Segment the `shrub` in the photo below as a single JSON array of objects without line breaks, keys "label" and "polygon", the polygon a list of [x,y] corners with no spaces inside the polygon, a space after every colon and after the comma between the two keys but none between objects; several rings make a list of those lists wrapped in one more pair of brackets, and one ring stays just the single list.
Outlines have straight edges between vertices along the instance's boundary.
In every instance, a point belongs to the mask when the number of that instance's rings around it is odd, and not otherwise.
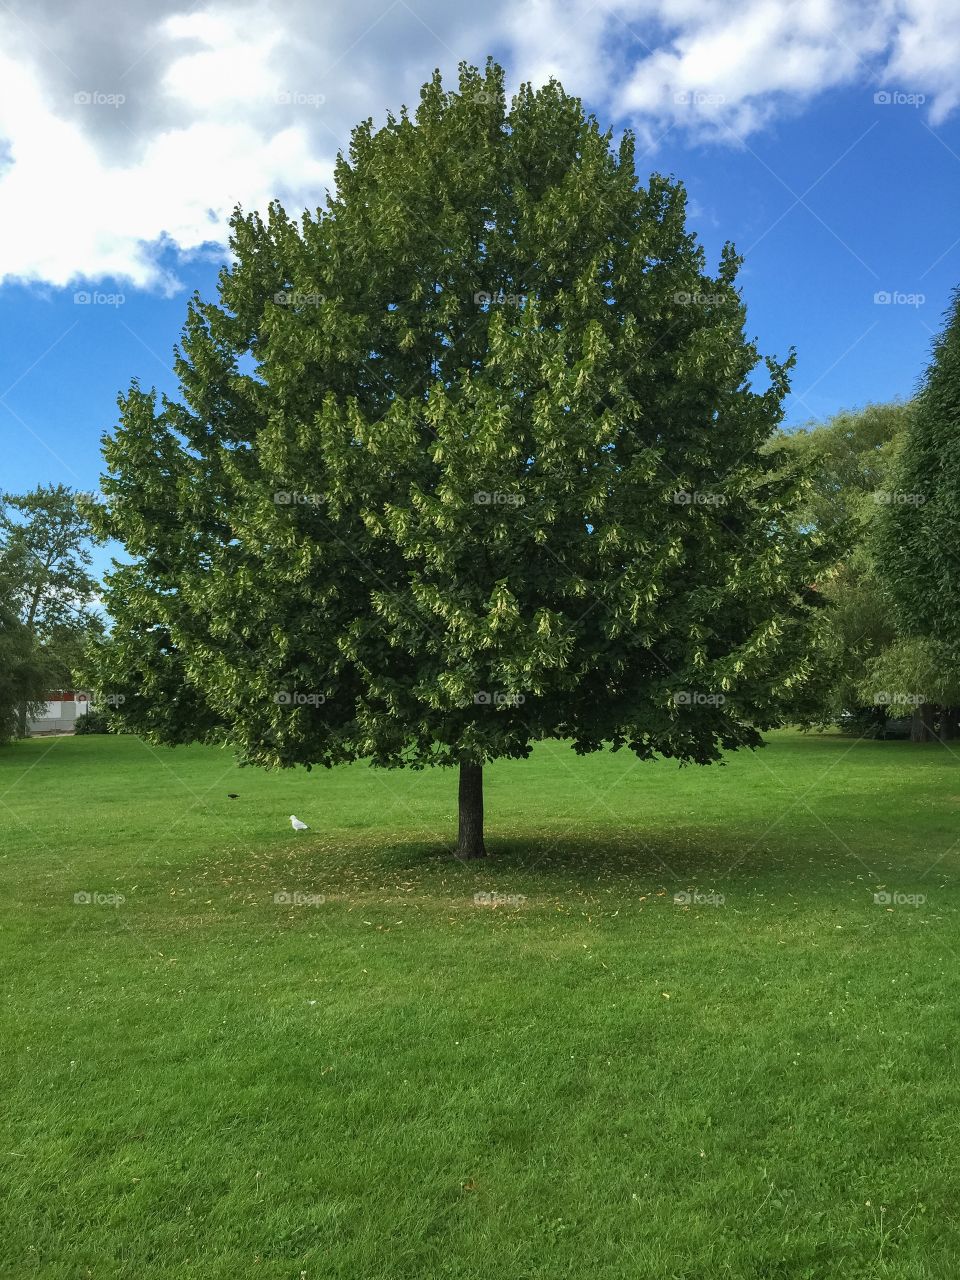
[{"label": "shrub", "polygon": [[114,731],[110,718],[104,711],[90,710],[77,718],[74,731],[76,735],[89,734],[108,734]]}]

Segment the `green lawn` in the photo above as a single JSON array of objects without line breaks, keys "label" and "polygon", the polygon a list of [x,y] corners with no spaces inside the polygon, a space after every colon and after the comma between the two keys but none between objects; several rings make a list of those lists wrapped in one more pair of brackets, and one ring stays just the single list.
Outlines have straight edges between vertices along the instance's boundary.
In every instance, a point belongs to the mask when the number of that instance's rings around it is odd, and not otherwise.
[{"label": "green lawn", "polygon": [[[707,770],[610,754],[581,759],[557,743],[487,770],[488,864],[452,862],[456,778],[448,772],[382,773],[364,767],[273,775],[235,768],[226,754],[202,747],[160,753],[131,738],[36,740],[0,750],[0,958],[3,966],[1,1280],[249,1280],[478,1280],[955,1277],[960,1253],[958,1088],[960,1000],[960,757],[946,749],[780,733],[765,750]],[[122,903],[74,903],[74,894],[123,895]],[[320,895],[322,902],[274,902],[274,894]],[[474,904],[478,892],[517,900],[500,906]],[[878,891],[925,899],[876,904]],[[293,833],[291,812],[312,829]]]}]

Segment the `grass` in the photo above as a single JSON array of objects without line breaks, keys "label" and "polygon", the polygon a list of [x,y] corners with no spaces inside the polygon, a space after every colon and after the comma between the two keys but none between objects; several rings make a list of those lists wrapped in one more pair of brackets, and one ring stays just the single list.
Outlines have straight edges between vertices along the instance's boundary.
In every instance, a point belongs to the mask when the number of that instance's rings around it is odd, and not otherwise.
[{"label": "grass", "polygon": [[[558,743],[487,770],[488,865],[451,861],[455,780],[450,773],[380,773],[358,766],[318,774],[242,771],[212,748],[156,752],[131,737],[36,740],[0,750],[0,960],[3,964],[0,1273],[4,1280],[248,1280],[484,1280],[953,1277],[959,1255],[957,1069],[960,772],[956,755],[941,748],[775,733],[767,749],[707,771],[609,754],[580,759]],[[74,894],[123,895],[122,903],[74,903]],[[475,893],[501,894],[511,904],[475,905]],[[924,900],[876,904],[880,891]],[[323,902],[275,902],[300,892]],[[311,824],[294,834],[289,813]]]}]

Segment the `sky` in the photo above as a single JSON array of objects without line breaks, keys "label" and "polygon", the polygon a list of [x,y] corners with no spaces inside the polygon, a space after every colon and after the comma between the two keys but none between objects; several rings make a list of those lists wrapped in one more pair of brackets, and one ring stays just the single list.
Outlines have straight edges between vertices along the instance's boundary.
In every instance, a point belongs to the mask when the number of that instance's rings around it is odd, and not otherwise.
[{"label": "sky", "polygon": [[116,422],[116,395],[134,378],[174,394],[170,360],[192,291],[211,296],[226,253],[226,222],[232,207],[262,208],[275,196],[291,211],[323,204],[336,154],[355,122],[417,100],[419,86],[439,67],[452,88],[461,59],[481,66],[490,53],[504,65],[510,87],[555,76],[616,134],[629,126],[638,135],[638,169],[673,174],[688,188],[690,220],[713,266],[728,238],[746,258],[740,281],[748,309],[748,333],[766,354],[799,356],[785,421],[795,426],[859,404],[912,395],[960,271],[960,7],[952,0],[799,0],[487,0],[353,0],[349,5],[311,0],[234,0],[228,5],[134,0],[5,0],[0,7],[0,493],[56,482],[95,491],[101,470],[100,439]]}]

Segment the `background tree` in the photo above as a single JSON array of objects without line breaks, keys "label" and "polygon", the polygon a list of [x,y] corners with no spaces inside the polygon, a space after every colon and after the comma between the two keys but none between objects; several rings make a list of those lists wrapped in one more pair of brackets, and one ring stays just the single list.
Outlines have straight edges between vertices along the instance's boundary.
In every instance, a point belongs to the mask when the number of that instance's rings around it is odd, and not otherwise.
[{"label": "background tree", "polygon": [[944,328],[934,343],[932,358],[916,400],[916,410],[897,463],[894,488],[895,500],[888,505],[877,531],[876,550],[885,583],[897,607],[904,629],[916,636],[933,638],[957,662],[960,658],[960,292],[955,293]]},{"label": "background tree", "polygon": [[0,743],[7,742],[19,729],[21,710],[26,707],[28,714],[38,713],[45,700],[48,671],[46,660],[33,634],[22,622],[14,605],[15,589],[22,579],[23,570],[17,555],[0,547]]},{"label": "background tree", "polygon": [[104,619],[98,614],[87,610],[81,610],[66,623],[53,625],[44,632],[42,647],[48,670],[48,687],[53,690],[83,687],[82,674],[88,664],[90,647],[104,641],[106,631]]},{"label": "background tree", "polygon": [[861,409],[841,411],[822,424],[813,424],[788,432],[778,432],[775,444],[784,450],[784,456],[795,460],[809,481],[799,513],[801,519],[829,535],[842,549],[862,540],[859,535],[863,528],[871,524],[878,504],[876,494],[883,491],[889,483],[894,455],[908,428],[913,409],[912,402],[871,403]]},{"label": "background tree", "polygon": [[[0,509],[0,553],[3,557],[7,607],[26,630],[44,670],[47,689],[71,685],[86,642],[102,633],[103,625],[92,604],[99,585],[90,571],[92,529],[78,494],[64,485],[40,487],[24,495],[4,495]],[[26,736],[29,706],[24,702],[20,709],[18,723],[20,736]]]},{"label": "background tree", "polygon": [[806,477],[805,501],[797,513],[802,525],[819,530],[835,557],[834,563],[822,568],[815,586],[823,604],[811,640],[811,674],[797,693],[795,715],[801,723],[824,726],[833,723],[853,724],[857,732],[882,732],[889,715],[904,711],[902,705],[886,705],[863,693],[868,684],[873,690],[884,687],[870,682],[869,672],[889,647],[905,639],[892,598],[877,567],[872,534],[882,514],[895,496],[892,491],[897,454],[905,439],[913,411],[912,403],[891,402],[839,413],[825,423],[782,434],[776,442]]},{"label": "background tree", "polygon": [[229,742],[245,761],[270,766],[330,764],[362,757],[381,767],[460,767],[460,857],[482,856],[482,764],[498,757],[525,757],[540,738],[568,738],[579,753],[607,746],[708,764],[730,748],[759,745],[803,667],[813,535],[794,519],[795,482],[764,449],[779,419],[790,366],[768,359],[756,388],[757,349],[745,336],[734,249],[725,247],[715,276],[685,224],[684,188],[659,176],[639,185],[629,133],[618,147],[555,81],[505,102],[502,70],[490,62],[485,73],[462,66],[458,92],[446,92],[436,74],[415,111],[357,127],[325,208],[294,222],[281,209],[233,218],[233,265],[221,274],[218,302],[192,301],[177,357],[180,403],[131,385],[116,434],[106,440],[101,532],[121,539],[134,561],[110,574],[106,599],[116,627],[100,658],[99,683],[125,696],[120,718],[160,742],[202,737]]},{"label": "background tree", "polygon": [[909,716],[911,720],[910,735],[913,742],[956,739],[960,722],[957,711],[960,706],[960,670],[944,647],[928,637],[906,637],[894,640],[866,664],[866,673],[860,689],[860,700],[864,706],[872,705],[895,717]]}]

